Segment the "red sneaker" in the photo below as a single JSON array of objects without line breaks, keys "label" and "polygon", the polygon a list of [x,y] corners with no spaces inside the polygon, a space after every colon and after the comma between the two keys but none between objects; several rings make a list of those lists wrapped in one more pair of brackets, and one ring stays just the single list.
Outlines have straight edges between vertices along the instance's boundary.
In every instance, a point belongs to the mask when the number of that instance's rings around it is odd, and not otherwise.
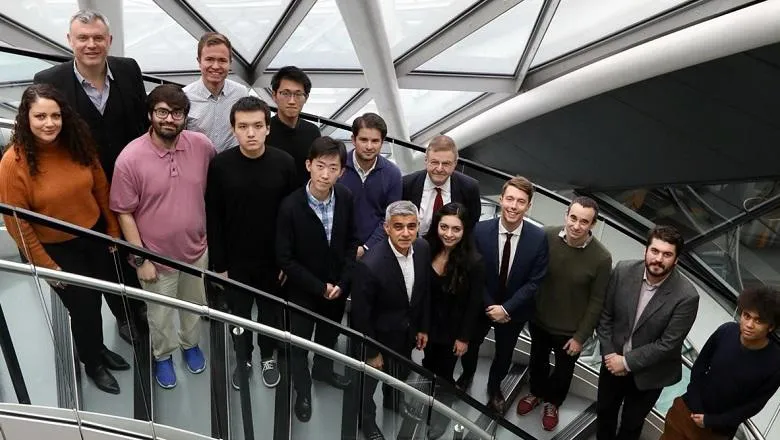
[{"label": "red sneaker", "polygon": [[547,431],[551,431],[555,429],[558,424],[559,420],[558,411],[558,407],[552,404],[548,403],[544,403],[543,408],[543,412],[542,421],[543,429]]},{"label": "red sneaker", "polygon": [[517,413],[520,415],[524,415],[528,413],[541,403],[541,399],[529,393],[526,396],[519,400],[517,407]]}]

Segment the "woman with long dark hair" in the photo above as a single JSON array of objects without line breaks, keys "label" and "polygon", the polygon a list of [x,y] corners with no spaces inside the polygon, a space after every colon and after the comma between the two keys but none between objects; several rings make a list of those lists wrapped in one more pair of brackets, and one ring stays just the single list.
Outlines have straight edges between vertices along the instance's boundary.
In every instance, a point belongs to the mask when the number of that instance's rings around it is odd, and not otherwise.
[{"label": "woman with long dark hair", "polygon": [[[0,163],[0,202],[22,208],[118,238],[120,231],[116,216],[108,207],[109,186],[104,172],[99,163],[95,145],[87,126],[51,85],[32,85],[23,92],[11,141]],[[113,262],[106,247],[96,242],[10,216],[4,216],[7,229],[19,248],[23,259],[41,267],[69,272],[101,279],[116,280]],[[80,360],[84,363],[86,373],[101,390],[115,394],[120,393],[119,385],[108,369],[123,370],[129,369],[129,365],[122,357],[106,348],[103,343],[101,307],[101,293],[79,286],[51,283],[70,315],[73,337]]]}]

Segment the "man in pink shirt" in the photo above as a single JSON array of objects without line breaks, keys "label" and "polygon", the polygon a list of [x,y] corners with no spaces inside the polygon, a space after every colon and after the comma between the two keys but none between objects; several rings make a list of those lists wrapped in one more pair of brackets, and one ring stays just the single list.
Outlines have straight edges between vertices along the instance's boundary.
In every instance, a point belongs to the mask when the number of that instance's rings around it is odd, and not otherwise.
[{"label": "man in pink shirt", "polygon": [[[205,269],[207,265],[206,221],[204,196],[208,166],[217,151],[205,135],[184,129],[190,105],[187,97],[180,87],[172,85],[161,85],[154,89],[147,98],[148,115],[152,126],[149,131],[126,146],[117,159],[111,187],[110,206],[119,216],[120,226],[127,241],[168,257]],[[181,346],[188,371],[200,374],[205,368],[205,358],[199,347],[200,321],[197,315],[179,311],[179,331],[177,336],[172,308],[149,303],[148,316],[155,366],[155,379],[162,388],[172,388],[177,384],[172,359],[173,352]],[[136,255],[133,262],[137,269],[138,277],[144,289],[198,304],[205,304],[205,288],[200,278],[152,262]]]}]

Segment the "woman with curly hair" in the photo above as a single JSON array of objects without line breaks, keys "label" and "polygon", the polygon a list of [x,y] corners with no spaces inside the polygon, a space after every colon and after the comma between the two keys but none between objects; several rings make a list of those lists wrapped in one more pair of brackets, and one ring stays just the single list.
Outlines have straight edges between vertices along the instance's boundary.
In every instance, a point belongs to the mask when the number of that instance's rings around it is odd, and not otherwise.
[{"label": "woman with curly hair", "polygon": [[[51,85],[33,85],[24,91],[19,108],[11,141],[0,163],[0,199],[3,203],[35,212],[118,238],[120,231],[116,216],[109,208],[109,185],[98,160],[95,145],[87,126]],[[101,279],[117,279],[106,247],[90,240],[10,216],[4,216],[7,229],[19,248],[23,259],[41,267],[70,272]],[[80,360],[84,363],[86,373],[102,391],[119,394],[119,385],[108,369],[125,370],[130,368],[124,358],[104,347],[103,340],[100,292],[78,286],[51,283],[70,314],[73,337]]]}]

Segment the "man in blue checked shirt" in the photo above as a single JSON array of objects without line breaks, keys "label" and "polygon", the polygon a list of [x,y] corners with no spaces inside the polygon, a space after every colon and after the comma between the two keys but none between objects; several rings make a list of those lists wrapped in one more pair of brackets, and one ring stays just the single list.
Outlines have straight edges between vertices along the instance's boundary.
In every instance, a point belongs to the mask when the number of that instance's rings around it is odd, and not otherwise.
[{"label": "man in blue checked shirt", "polygon": [[[345,167],[347,154],[344,143],[328,137],[319,137],[313,142],[305,166],[311,177],[308,183],[292,193],[283,201],[278,215],[276,248],[278,264],[287,276],[287,289],[291,301],[333,321],[340,322],[343,316],[355,260],[356,249],[360,244],[354,233],[353,198],[349,190],[337,182]],[[294,412],[299,420],[306,422],[311,418],[312,408],[311,392],[312,378],[339,389],[346,389],[351,383],[345,376],[334,373],[332,361],[315,355],[311,373],[308,364],[308,353],[299,347],[291,350],[291,372],[296,393]],[[293,312],[290,321],[290,329],[293,334],[307,339],[311,338],[316,324],[315,342],[326,347],[335,347],[338,331],[332,323],[321,321]]]}]

